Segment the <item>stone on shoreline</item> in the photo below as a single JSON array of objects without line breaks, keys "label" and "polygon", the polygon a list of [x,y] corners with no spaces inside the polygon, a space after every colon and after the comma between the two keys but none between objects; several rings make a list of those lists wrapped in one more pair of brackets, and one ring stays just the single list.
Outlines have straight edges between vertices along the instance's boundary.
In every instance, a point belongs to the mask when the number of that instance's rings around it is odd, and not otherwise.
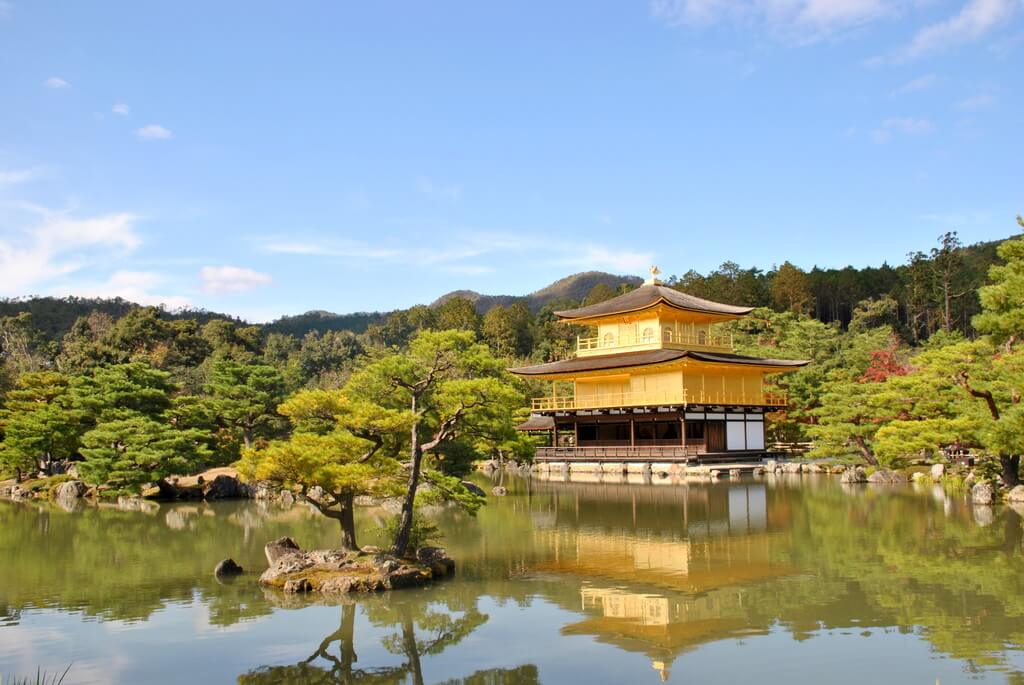
[{"label": "stone on shoreline", "polygon": [[944,464],[936,463],[931,466],[930,473],[932,480],[936,482],[940,481],[945,474],[946,469]]},{"label": "stone on shoreline", "polygon": [[906,483],[907,479],[905,475],[899,472],[885,469],[881,469],[871,474],[867,479],[869,483],[881,484],[893,484]]},{"label": "stone on shoreline", "polygon": [[298,544],[290,537],[284,536],[266,544],[264,549],[268,563],[272,566],[281,558],[287,555],[301,553],[302,551]]},{"label": "stone on shoreline", "polygon": [[841,483],[864,483],[868,481],[866,470],[860,466],[847,469],[842,473],[840,480]]},{"label": "stone on shoreline", "polygon": [[975,504],[992,504],[995,499],[995,491],[992,485],[988,483],[978,483],[971,488],[971,501]]},{"label": "stone on shoreline", "polygon": [[57,499],[66,500],[75,499],[83,497],[87,490],[87,486],[80,480],[72,480],[61,484],[55,489],[54,494]]},{"label": "stone on shoreline", "polygon": [[1007,502],[1019,503],[1024,502],[1024,485],[1017,485],[1008,492],[1006,496]]}]

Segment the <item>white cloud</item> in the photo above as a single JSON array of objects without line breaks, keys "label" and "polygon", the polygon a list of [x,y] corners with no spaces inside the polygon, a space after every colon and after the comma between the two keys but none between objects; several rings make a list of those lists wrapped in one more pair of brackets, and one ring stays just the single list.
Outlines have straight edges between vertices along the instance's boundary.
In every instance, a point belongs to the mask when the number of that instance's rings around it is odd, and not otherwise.
[{"label": "white cloud", "polygon": [[31,169],[5,170],[0,169],[0,187],[15,185],[31,181],[39,177],[39,173],[37,169]]},{"label": "white cloud", "polygon": [[156,294],[151,291],[165,281],[164,277],[155,272],[119,270],[115,272],[104,282],[96,284],[83,283],[54,289],[53,295],[71,295],[83,297],[111,298],[118,297],[144,305],[155,306],[164,306],[169,309],[178,309],[190,306],[191,302],[187,297],[167,294]]},{"label": "white cloud", "polygon": [[460,200],[462,196],[462,188],[459,184],[443,183],[439,183],[427,177],[420,176],[416,181],[415,185],[417,192],[426,196],[438,198],[451,202],[456,202]]},{"label": "white cloud", "polygon": [[909,81],[900,86],[893,91],[893,95],[902,94],[924,90],[936,84],[937,78],[935,74],[926,74]]},{"label": "white cloud", "polygon": [[1020,8],[1020,0],[968,0],[958,14],[945,20],[925,27],[919,31],[904,51],[904,57],[909,58],[920,57],[954,45],[976,40],[994,28],[1006,22]]},{"label": "white cloud", "polygon": [[140,139],[147,140],[164,140],[172,137],[172,132],[168,129],[158,124],[150,124],[137,129],[135,132]]},{"label": "white cloud", "polygon": [[44,86],[51,89],[60,89],[69,87],[70,85],[67,81],[59,77],[54,76],[49,78],[44,81]]},{"label": "white cloud", "polygon": [[990,94],[979,94],[963,99],[957,103],[957,108],[964,110],[977,110],[991,107],[996,104],[996,97]]},{"label": "white cloud", "polygon": [[112,106],[111,111],[115,114],[122,115],[122,116],[130,114],[130,108],[128,104],[122,103],[117,103]]},{"label": "white cloud", "polygon": [[112,214],[83,219],[78,219],[43,209],[38,211],[42,216],[42,221],[34,226],[17,232],[8,238],[0,238],[0,294],[11,296],[27,295],[31,289],[59,277],[74,273],[93,261],[97,254],[108,254],[112,249],[130,253],[141,243],[134,229],[135,216],[127,213]]},{"label": "white cloud", "polygon": [[906,117],[896,117],[886,119],[871,133],[875,143],[884,143],[889,141],[896,134],[912,135],[920,135],[932,132],[935,128],[929,120]]},{"label": "white cloud", "polygon": [[[268,240],[259,246],[264,252],[298,256],[345,259],[354,264],[365,265],[372,262],[375,269],[384,264],[423,268],[430,267],[441,272],[468,275],[478,275],[502,270],[518,264],[554,264],[582,269],[605,269],[629,273],[645,273],[653,257],[653,253],[632,251],[596,244],[585,245],[543,237],[474,231],[470,234],[454,236],[450,245],[407,245],[399,247],[350,242],[336,243],[328,239],[299,241]],[[536,244],[545,244],[544,254],[538,255]]]},{"label": "white cloud", "polygon": [[270,275],[246,268],[225,265],[223,266],[205,266],[200,271],[200,278],[203,291],[210,294],[237,293],[245,292],[262,285],[270,284],[272,280]]},{"label": "white cloud", "polygon": [[738,23],[757,27],[764,26],[781,37],[799,42],[813,42],[879,19],[899,13],[906,0],[653,0],[651,6],[653,15],[672,25],[699,27],[725,22]]}]

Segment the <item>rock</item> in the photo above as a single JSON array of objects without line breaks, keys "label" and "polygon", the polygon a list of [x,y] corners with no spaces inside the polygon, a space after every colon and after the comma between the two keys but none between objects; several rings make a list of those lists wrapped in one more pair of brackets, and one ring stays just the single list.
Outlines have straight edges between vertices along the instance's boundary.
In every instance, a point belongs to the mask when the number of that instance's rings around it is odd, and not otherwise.
[{"label": "rock", "polygon": [[287,490],[283,490],[280,495],[279,499],[280,503],[286,506],[290,506],[294,504],[295,500],[294,496],[292,492]]},{"label": "rock", "polygon": [[209,500],[232,499],[242,496],[244,489],[237,478],[225,474],[221,474],[216,476],[213,480],[208,482],[203,485],[202,492],[203,499]]},{"label": "rock", "polygon": [[867,478],[868,482],[877,484],[881,483],[886,484],[906,483],[907,481],[905,474],[885,469],[879,469],[873,473]]},{"label": "rock", "polygon": [[836,475],[840,475],[844,473],[847,469],[847,467],[838,464],[834,465],[830,468],[830,473]]},{"label": "rock", "polygon": [[971,501],[975,504],[992,504],[995,499],[995,490],[991,484],[987,483],[978,483],[971,488]]},{"label": "rock", "polygon": [[201,485],[205,484],[205,477],[201,475],[200,474],[197,478],[197,485]]},{"label": "rock", "polygon": [[765,473],[765,468],[759,466],[754,468],[752,471],[752,475],[757,476],[763,476]]},{"label": "rock", "polygon": [[716,469],[712,469],[709,473],[709,474],[712,479],[717,479],[721,477],[723,472],[720,470]]},{"label": "rock", "polygon": [[786,473],[801,473],[803,465],[798,462],[788,462],[783,465],[783,471]]},{"label": "rock", "polygon": [[932,480],[937,482],[940,481],[946,472],[946,468],[944,464],[936,463],[931,466],[930,473]]},{"label": "rock", "polygon": [[865,469],[860,466],[846,469],[842,474],[840,480],[841,483],[864,483],[868,481]]},{"label": "rock", "polygon": [[737,468],[729,469],[729,475],[730,479],[737,479],[741,477],[741,470]]},{"label": "rock", "polygon": [[320,501],[325,495],[325,490],[320,486],[317,485],[310,487],[306,494],[307,497],[316,501]]},{"label": "rock", "polygon": [[261,500],[267,500],[274,499],[277,494],[277,489],[275,488],[269,483],[265,481],[255,481],[249,485],[250,496],[254,499]]},{"label": "rock", "polygon": [[151,486],[153,487],[144,488],[141,493],[141,497],[145,499],[158,499],[161,494],[161,489],[156,486]]},{"label": "rock", "polygon": [[912,474],[911,480],[916,483],[929,478],[929,475],[923,472],[917,471]]},{"label": "rock", "polygon": [[272,566],[280,559],[284,556],[301,553],[301,548],[292,538],[285,536],[272,541],[266,544],[264,549],[268,563]]},{"label": "rock", "polygon": [[361,551],[367,554],[379,554],[383,551],[379,546],[366,545],[368,546],[363,546]]},{"label": "rock", "polygon": [[803,472],[808,473],[823,473],[823,468],[819,464],[815,463],[809,463],[803,465]]},{"label": "rock", "polygon": [[76,499],[82,497],[87,490],[87,486],[80,480],[71,480],[57,486],[54,492],[57,499]]},{"label": "rock", "polygon": [[472,493],[481,497],[485,497],[486,495],[485,491],[476,484],[469,481],[464,480],[459,482],[468,490]]},{"label": "rock", "polygon": [[236,563],[233,559],[227,558],[218,563],[214,570],[214,574],[217,578],[238,575],[243,573],[243,568]]},{"label": "rock", "polygon": [[1006,502],[1019,503],[1024,502],[1024,485],[1017,485],[1008,492],[1006,496]]},{"label": "rock", "polygon": [[72,463],[66,470],[65,473],[71,477],[75,479],[80,478],[79,472],[77,464]]},{"label": "rock", "polygon": [[507,489],[503,486],[495,486],[492,490],[492,494],[496,496],[507,496]]},{"label": "rock", "polygon": [[416,550],[416,559],[418,563],[430,567],[434,575],[439,577],[453,573],[455,566],[454,560],[449,557],[445,549],[437,547],[422,547]]},{"label": "rock", "polygon": [[313,586],[307,578],[299,578],[285,581],[283,587],[283,591],[287,593],[305,593],[313,590]]}]

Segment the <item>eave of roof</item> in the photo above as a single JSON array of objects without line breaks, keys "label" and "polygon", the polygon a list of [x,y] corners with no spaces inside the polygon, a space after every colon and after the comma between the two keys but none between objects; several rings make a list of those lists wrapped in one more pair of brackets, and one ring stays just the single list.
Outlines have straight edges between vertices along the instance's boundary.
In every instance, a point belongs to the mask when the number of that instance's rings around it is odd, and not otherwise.
[{"label": "eave of roof", "polygon": [[659,284],[648,284],[614,298],[589,306],[554,312],[561,319],[569,321],[616,315],[644,310],[662,304],[676,309],[728,317],[736,317],[745,315],[752,311],[754,307],[742,307],[715,302],[696,297]]},{"label": "eave of roof", "polygon": [[523,376],[541,376],[557,374],[578,373],[616,369],[642,367],[673,362],[686,358],[696,361],[714,364],[734,364],[783,369],[794,369],[807,365],[810,361],[802,360],[785,360],[751,357],[729,353],[711,353],[671,349],[657,349],[634,352],[583,357],[524,367],[508,369],[511,373]]}]

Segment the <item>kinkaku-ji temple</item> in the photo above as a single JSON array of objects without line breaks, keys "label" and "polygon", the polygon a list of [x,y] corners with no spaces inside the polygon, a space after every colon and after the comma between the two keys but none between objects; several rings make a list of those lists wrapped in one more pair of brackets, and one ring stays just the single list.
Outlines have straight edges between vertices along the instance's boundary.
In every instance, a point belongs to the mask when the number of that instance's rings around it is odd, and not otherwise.
[{"label": "kinkaku-ji temple", "polygon": [[652,266],[650,278],[637,289],[596,304],[555,313],[561,322],[590,328],[590,337],[579,337],[574,358],[509,370],[520,376],[551,381],[551,395],[533,399],[531,418],[518,428],[548,435],[547,445],[538,448],[536,458],[540,462],[583,460],[590,462],[612,461],[707,462],[758,459],[766,456],[765,414],[786,406],[786,395],[770,390],[766,382],[768,375],[796,370],[809,362],[744,356],[734,353],[731,336],[721,330],[721,324],[748,315],[753,308],[719,303],[688,295],[657,280],[658,270]]}]

